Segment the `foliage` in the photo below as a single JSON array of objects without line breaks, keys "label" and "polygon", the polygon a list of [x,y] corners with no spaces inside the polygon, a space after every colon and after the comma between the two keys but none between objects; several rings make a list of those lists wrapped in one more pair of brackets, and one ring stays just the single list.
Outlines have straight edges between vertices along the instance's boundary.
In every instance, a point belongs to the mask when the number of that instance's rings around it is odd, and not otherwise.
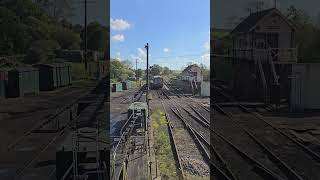
[{"label": "foliage", "polygon": [[319,59],[320,55],[319,48],[320,50],[320,30],[318,26],[317,28],[317,25],[313,23],[309,14],[305,11],[297,8],[293,6],[291,6],[284,12],[283,12],[288,19],[295,24],[297,28],[296,33],[296,44],[298,48],[298,57],[299,61],[310,61],[310,59]]},{"label": "foliage", "polygon": [[260,11],[271,8],[270,5],[271,4],[265,1],[260,0],[256,1],[258,0],[252,0],[247,3],[247,7],[244,9],[248,12],[253,13],[259,11]]},{"label": "foliage", "polygon": [[42,62],[49,62],[54,59],[55,53],[54,55],[54,50],[60,48],[58,43],[56,41],[52,40],[38,40],[31,44],[31,45],[23,62],[27,64],[32,64]]},{"label": "foliage", "polygon": [[143,70],[141,69],[137,69],[136,74],[137,79],[138,78],[142,78],[143,80],[144,75],[145,75]]},{"label": "foliage", "polygon": [[56,39],[60,45],[62,49],[78,49],[80,48],[80,44],[81,40],[79,34],[78,34],[74,32],[70,29],[64,28],[60,26],[58,27],[56,27],[54,32],[53,33],[53,39]]},{"label": "foliage", "polygon": [[172,152],[171,147],[169,136],[167,128],[167,121],[164,113],[159,110],[158,110],[151,114],[151,126],[154,133],[154,141],[155,153],[160,165],[160,173],[162,178],[176,178],[177,174],[176,173],[176,169]]},{"label": "foliage", "polygon": [[110,67],[111,65],[110,72],[110,78],[114,81],[119,81],[126,80],[130,77],[134,75],[134,71],[128,67],[128,66],[125,62],[113,59],[110,62]]},{"label": "foliage", "polygon": [[[89,50],[103,51],[103,52],[109,47],[109,43],[108,41],[109,37],[109,33],[107,28],[101,25],[97,22],[93,22],[87,25],[87,46]],[[84,29],[83,29],[81,33],[81,38],[84,40]],[[83,41],[81,46],[84,47],[84,43],[85,42]]]},{"label": "foliage", "polygon": [[213,42],[212,46],[214,51],[212,52],[215,54],[227,54],[228,52],[232,47],[232,39],[229,33],[227,32],[222,31],[218,30],[214,30],[213,35]]},{"label": "foliage", "polygon": [[204,82],[205,81],[210,81],[210,71],[208,67],[201,63],[200,66],[202,73]]},{"label": "foliage", "polygon": [[162,74],[165,75],[170,75],[172,73],[170,69],[169,68],[165,66],[164,68],[163,66],[163,69]]},{"label": "foliage", "polygon": [[[79,33],[74,31],[72,25],[61,16],[53,16],[46,10],[55,8],[57,12],[66,7],[62,7],[62,0],[53,1],[58,4],[51,4],[52,1],[44,0],[39,0],[35,1],[31,0],[2,0],[0,3],[0,45],[1,49],[0,54],[3,56],[21,54],[27,54],[25,61],[29,63],[48,59],[52,54],[43,55],[47,52],[51,52],[50,47],[57,42],[59,47],[69,49],[79,49],[81,40],[79,36]],[[41,41],[49,41],[49,44],[43,44],[43,47],[37,45]],[[34,49],[36,45],[41,49]],[[70,0],[64,0],[65,3]],[[56,42],[52,44],[53,40]]]},{"label": "foliage", "polygon": [[152,66],[149,70],[150,76],[161,75],[163,68],[159,65],[156,64]]},{"label": "foliage", "polygon": [[72,71],[72,80],[76,80],[87,79],[89,78],[88,74],[85,69],[85,67],[83,63],[71,63]]}]

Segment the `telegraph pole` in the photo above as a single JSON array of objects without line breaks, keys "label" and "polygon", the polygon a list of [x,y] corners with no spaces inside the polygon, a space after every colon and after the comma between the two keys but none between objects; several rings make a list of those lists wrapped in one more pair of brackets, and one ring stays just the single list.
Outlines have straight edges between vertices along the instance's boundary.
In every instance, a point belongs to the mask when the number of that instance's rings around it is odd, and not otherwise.
[{"label": "telegraph pole", "polygon": [[136,59],[136,84],[138,87],[138,74],[137,63],[138,59]]},{"label": "telegraph pole", "polygon": [[146,46],[145,46],[147,53],[147,72],[146,85],[147,87],[146,98],[148,109],[148,117],[149,115],[149,64],[148,55],[149,47],[148,42]]},{"label": "telegraph pole", "polygon": [[84,52],[85,66],[85,70],[87,70],[87,0],[85,0],[84,3],[84,12],[85,10],[84,14],[85,18],[84,16],[84,24],[85,28],[84,37]]}]

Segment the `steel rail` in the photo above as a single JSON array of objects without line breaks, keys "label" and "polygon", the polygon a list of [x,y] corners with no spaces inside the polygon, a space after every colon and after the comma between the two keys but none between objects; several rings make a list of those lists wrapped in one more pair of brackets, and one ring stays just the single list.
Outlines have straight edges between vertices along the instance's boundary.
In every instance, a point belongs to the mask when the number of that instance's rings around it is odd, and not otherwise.
[{"label": "steel rail", "polygon": [[[94,88],[92,88],[90,91],[85,94],[80,96],[70,103],[63,107],[58,109],[54,114],[49,117],[45,119],[28,130],[21,136],[18,138],[13,142],[7,146],[7,149],[10,150],[16,146],[19,143],[27,136],[31,134],[32,134],[32,132],[51,122],[56,118],[62,113],[68,110],[82,98],[90,94],[91,92]],[[98,82],[95,87],[97,87],[100,82]]]},{"label": "steel rail", "polygon": [[197,104],[207,111],[208,112],[210,112],[210,109],[209,109],[203,105],[203,104],[193,100],[193,99],[187,96],[185,96],[186,98]]},{"label": "steel rail", "polygon": [[[184,119],[181,113],[176,106],[177,112],[173,111],[175,110],[172,110],[175,114],[177,116],[182,120],[185,125],[186,126],[191,130],[193,135],[196,139],[198,143],[198,144],[205,153],[206,158],[210,159],[209,151],[208,153],[201,142],[201,141],[205,143],[207,147],[208,148],[213,150],[215,154],[222,163],[222,165],[220,165],[224,170],[223,170],[220,168],[210,160],[209,161],[210,165],[211,164],[219,179],[228,179],[237,180],[238,178],[237,179],[234,173],[233,173],[225,161],[215,148],[207,141],[206,140],[194,127]],[[176,104],[178,103],[174,101]]]},{"label": "steel rail", "polygon": [[[300,147],[310,156],[319,163],[320,163],[320,155],[308,147],[307,147],[295,139],[291,137],[286,133],[282,130],[275,126],[271,123],[266,120],[259,114],[251,111],[247,108],[243,106],[243,105],[236,101],[235,101],[237,106],[244,111],[252,115],[257,119],[260,120],[278,132],[296,144]],[[224,93],[218,92],[231,100],[235,100],[233,99],[231,99],[231,97],[224,94]],[[222,109],[221,106],[220,109]]]},{"label": "steel rail", "polygon": [[277,174],[270,170],[262,164],[254,159],[254,158],[249,155],[241,150],[240,148],[235,145],[222,135],[214,130],[212,129],[210,129],[211,131],[228,144],[237,152],[244,158],[248,160],[252,165],[262,171],[260,172],[264,174],[260,174],[261,176],[266,177],[269,179],[280,180],[284,180],[283,178],[277,175]]},{"label": "steel rail", "polygon": [[[214,108],[215,106],[218,110],[218,111],[226,115],[229,119],[233,121],[236,126],[240,128],[254,141],[263,149],[263,151],[267,153],[267,155],[273,159],[273,161],[276,161],[278,166],[280,166],[280,169],[291,179],[302,180],[304,179],[288,165],[275,154],[261,141],[253,134],[247,129],[236,123],[236,120],[234,120],[232,115],[223,110],[218,104],[214,103]],[[244,111],[252,115],[256,118],[262,121],[273,128],[274,129],[281,134],[290,139],[297,144],[304,147],[305,146],[299,143],[301,142],[295,142],[296,140],[290,137],[278,128],[274,126],[270,123],[268,122],[258,115],[250,111],[245,107],[239,103],[237,103],[237,106]],[[310,157],[316,158],[317,161],[317,154],[312,154],[315,153],[311,150],[313,152]],[[309,152],[308,149],[303,149],[308,152]]]},{"label": "steel rail", "polygon": [[[57,139],[63,135],[68,128],[71,128],[72,124],[78,119],[80,118],[81,114],[81,112],[76,118],[71,121],[68,122],[66,126],[58,133],[52,138],[51,139],[43,148],[41,148],[40,152],[37,153],[36,156],[29,161],[28,161],[26,165],[24,165],[22,169],[17,172],[13,178],[16,179],[22,176],[25,170],[29,168],[36,160],[40,158],[40,155],[48,149]],[[101,108],[102,103],[103,105],[104,99],[105,98],[98,98],[102,101],[98,104],[97,108]],[[94,89],[98,88],[100,84],[103,81],[99,81]],[[80,97],[84,97],[92,92],[91,90],[90,92]],[[77,99],[73,102],[77,102],[78,99]]]},{"label": "steel rail", "polygon": [[176,110],[173,110],[175,109],[171,107],[172,112],[182,121],[186,128],[192,136],[196,139],[195,143],[202,148],[198,149],[201,150],[203,157],[209,164],[210,160],[210,156],[209,153],[201,142],[202,141],[206,142],[204,141],[206,140],[202,139],[204,137],[199,135],[195,129],[182,117],[178,109],[175,107]]},{"label": "steel rail", "polygon": [[[163,105],[163,110],[164,110],[167,121],[168,130],[171,142],[173,145],[172,149],[173,151],[174,157],[176,158],[177,164],[177,169],[179,173],[179,179],[185,179],[184,171],[183,168],[180,157],[176,144],[175,136],[174,136],[172,123],[171,122],[169,114],[167,112],[162,100],[162,98],[163,97],[159,96],[161,101],[162,107]],[[160,92],[158,91],[157,91],[158,93]]]}]

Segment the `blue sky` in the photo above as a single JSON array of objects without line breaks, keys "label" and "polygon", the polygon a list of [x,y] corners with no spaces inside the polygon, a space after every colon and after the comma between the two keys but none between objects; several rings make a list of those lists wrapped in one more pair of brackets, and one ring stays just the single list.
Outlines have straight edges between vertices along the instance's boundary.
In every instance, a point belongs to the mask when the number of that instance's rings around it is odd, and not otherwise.
[{"label": "blue sky", "polygon": [[210,63],[209,56],[209,41],[210,19],[210,0],[111,0],[110,3],[111,14],[110,12],[111,22],[111,57],[118,58],[122,60],[127,59],[133,62],[138,59],[138,68],[145,68],[145,46],[148,41],[149,45],[149,55],[150,65],[154,64],[158,64],[163,66],[167,66],[171,69],[181,70],[189,62],[206,64],[208,67]]}]

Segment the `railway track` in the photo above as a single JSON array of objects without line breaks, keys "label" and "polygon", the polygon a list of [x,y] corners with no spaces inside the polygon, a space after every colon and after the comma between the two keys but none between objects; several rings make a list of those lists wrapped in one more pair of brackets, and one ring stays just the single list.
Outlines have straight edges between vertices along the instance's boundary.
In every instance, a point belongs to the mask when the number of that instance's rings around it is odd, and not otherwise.
[{"label": "railway track", "polygon": [[167,111],[163,102],[163,100],[168,98],[166,95],[165,97],[161,91],[156,91],[159,99],[160,99],[167,121],[169,137],[170,137],[170,141],[172,145],[173,156],[174,156],[176,163],[177,171],[179,175],[178,176],[180,180],[186,179],[185,178],[185,176],[182,164],[179,153],[177,147],[176,143],[176,139],[173,132],[173,126],[168,112]]},{"label": "railway track", "polygon": [[[169,96],[167,92],[163,90],[161,90],[159,94],[161,94],[163,98],[167,101],[166,107],[171,110],[176,120],[170,120],[173,121],[179,121],[179,123],[175,122],[173,126],[174,128],[179,127],[183,127],[188,133],[192,139],[195,145],[194,147],[198,150],[201,156],[202,161],[206,162],[205,163],[205,164],[209,164],[210,160],[210,149],[209,130],[208,132],[209,125],[208,120],[204,117],[203,116],[199,117],[195,112],[197,112],[200,114],[191,104],[185,104],[188,105],[184,107],[179,104],[183,103],[177,101],[173,98]],[[179,152],[179,148],[177,148],[177,152]],[[193,111],[192,113],[189,111]],[[171,125],[174,123],[170,123]]]},{"label": "railway track", "polygon": [[[291,179],[295,180],[310,179],[320,179],[320,174],[319,157],[318,153],[307,147],[295,139],[291,137],[284,131],[276,127],[257,114],[252,112],[250,109],[238,104],[233,107],[222,107],[217,103],[213,103],[213,109],[215,110],[214,125],[211,130],[212,145],[220,148],[216,148],[226,160],[226,163],[234,173],[238,179]],[[247,167],[249,162],[260,169],[259,171],[251,170]],[[247,161],[240,161],[239,155],[246,157]],[[234,153],[227,151],[227,149],[234,149],[238,155]],[[229,96],[225,98],[230,100]]]},{"label": "railway track", "polygon": [[[71,131],[73,126],[76,121],[81,115],[78,111],[78,116],[70,118],[72,119],[62,126],[58,126],[58,129],[51,130],[41,130],[51,123],[56,124],[56,118],[58,118],[60,114],[70,111],[72,106],[78,103],[84,98],[89,99],[98,98],[102,102],[106,101],[106,93],[105,89],[107,85],[107,80],[103,78],[96,86],[96,87],[86,94],[76,99],[71,103],[60,109],[54,114],[47,119],[45,119],[40,123],[34,126],[23,134],[23,135],[16,139],[11,143],[7,147],[8,151],[14,151],[19,147],[26,147],[30,146],[30,143],[34,143],[35,139],[40,138],[42,141],[37,143],[37,150],[33,154],[15,174],[13,179],[24,179],[27,173],[34,173],[33,168],[39,163],[42,158],[54,157],[54,154],[52,154],[52,149],[55,149],[63,139],[66,134]],[[48,173],[49,179],[54,179],[55,172],[55,168],[52,168]]]},{"label": "railway track", "polygon": [[123,99],[119,102],[122,104],[126,104],[138,101],[140,100],[142,95],[145,91],[146,90],[146,86],[145,83],[140,89],[139,87],[138,91],[134,90],[127,95],[117,97],[117,98],[121,98]]},{"label": "railway track", "polygon": [[[122,124],[117,131],[119,131],[119,140],[117,141],[112,140],[112,149],[111,151],[112,153],[110,157],[112,159],[111,166],[112,171],[111,174],[111,178],[114,179],[122,179],[123,175],[122,173],[126,173],[126,169],[125,171],[122,166],[125,161],[128,164],[125,160],[130,150],[131,149],[132,149],[131,145],[127,142],[130,137],[132,134],[132,129],[130,129],[129,133],[124,133],[125,129],[135,124],[135,119],[133,122],[133,114],[131,114]],[[142,100],[143,95],[146,89],[146,85],[143,85],[142,87],[137,90],[135,90],[131,92],[127,95],[119,96],[123,99],[120,102],[120,104],[129,104],[135,102],[141,102]]]}]

